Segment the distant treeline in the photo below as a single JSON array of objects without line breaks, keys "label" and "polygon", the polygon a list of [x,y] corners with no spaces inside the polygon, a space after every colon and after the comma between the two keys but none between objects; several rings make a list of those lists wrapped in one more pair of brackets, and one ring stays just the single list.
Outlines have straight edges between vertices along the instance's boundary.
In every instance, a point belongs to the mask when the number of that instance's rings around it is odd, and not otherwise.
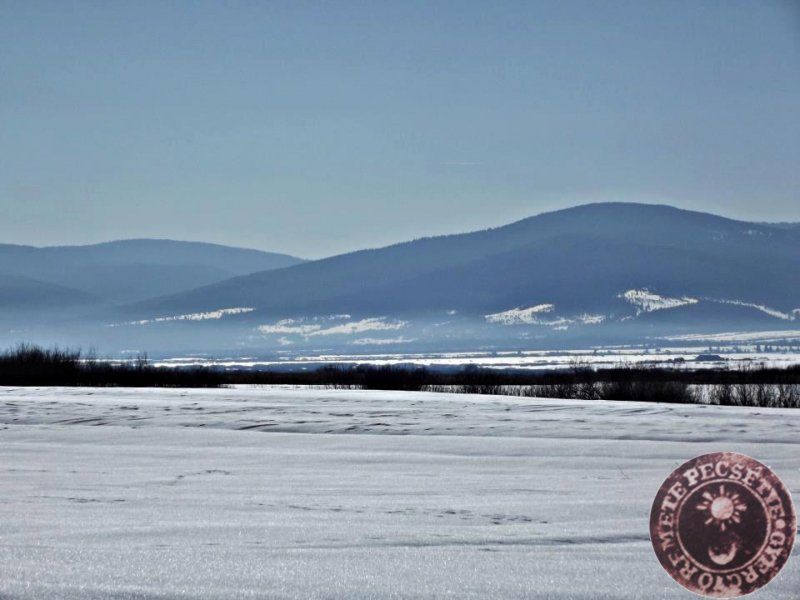
[{"label": "distant treeline", "polygon": [[658,368],[650,366],[637,366],[595,369],[585,365],[576,365],[568,369],[545,371],[501,370],[471,366],[460,369],[443,370],[404,366],[345,366],[323,367],[313,371],[287,372],[263,371],[234,371],[226,373],[227,383],[289,384],[388,390],[430,391],[591,400],[619,400],[655,402],[717,404],[721,405],[800,408],[800,366],[784,368],[699,369],[695,370]]},{"label": "distant treeline", "polygon": [[707,369],[665,368],[650,366],[623,365],[618,367],[595,369],[583,363],[577,363],[567,368],[550,370],[500,369],[472,366],[457,368],[432,368],[403,365],[394,366],[346,365],[326,366],[306,371],[264,370],[229,370],[224,372],[226,383],[322,385],[333,384],[375,389],[420,390],[430,385],[451,386],[475,386],[578,385],[587,383],[663,382],[677,382],[689,384],[776,384],[781,383],[800,384],[800,365],[787,368],[768,368],[764,367]]},{"label": "distant treeline", "polygon": [[23,344],[0,354],[0,385],[13,386],[106,386],[129,387],[216,387],[222,384],[218,373],[204,368],[168,369],[156,367],[144,356],[125,362],[113,362],[97,360],[92,354],[85,354],[78,350],[61,349],[57,348],[45,349],[32,345]]},{"label": "distant treeline", "polygon": [[594,400],[602,399],[774,407],[800,407],[800,366],[787,368],[673,369],[648,366],[623,366],[612,368],[594,369],[587,365],[577,364],[567,369],[547,371],[501,370],[473,366],[445,369],[405,366],[337,365],[308,370],[282,370],[228,369],[201,367],[156,367],[144,355],[132,361],[113,362],[86,355],[79,350],[45,349],[30,345],[22,345],[0,354],[0,385],[29,386],[204,387],[220,387],[234,384],[283,385],[310,385],[337,388],[448,392]]}]

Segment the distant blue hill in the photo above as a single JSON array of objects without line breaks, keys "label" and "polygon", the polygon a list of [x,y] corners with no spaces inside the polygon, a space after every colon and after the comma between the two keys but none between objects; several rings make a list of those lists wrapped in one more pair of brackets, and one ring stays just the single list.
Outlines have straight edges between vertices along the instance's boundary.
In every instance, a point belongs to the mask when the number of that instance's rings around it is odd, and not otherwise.
[{"label": "distant blue hill", "polygon": [[[303,260],[287,255],[204,243],[149,239],[135,239],[80,246],[37,247],[14,245],[0,245],[0,285],[13,276],[31,278],[42,282],[73,289],[101,302],[112,303],[130,303],[152,297],[184,291],[239,275],[300,264]],[[36,304],[40,302],[32,288],[30,302]]]},{"label": "distant blue hill", "polygon": [[98,298],[84,292],[71,288],[41,281],[28,277],[16,275],[3,275],[0,279],[0,310],[4,313],[22,310],[29,312],[34,310],[72,308],[78,306],[95,305],[99,303]]},{"label": "distant blue hill", "polygon": [[[262,257],[234,253],[192,263],[205,269],[198,273],[172,259],[159,262],[160,253],[126,242],[110,248],[88,268],[88,283],[74,269],[69,280],[50,279],[53,271],[35,272],[38,280],[70,286],[95,298],[113,299],[120,305],[112,310],[93,310],[72,324],[63,338],[106,347],[172,351],[254,351],[284,349],[346,350],[356,352],[542,347],[547,345],[624,343],[704,332],[768,330],[800,331],[800,227],[752,223],[660,205],[605,202],[537,215],[505,226],[464,234],[433,237],[306,262],[282,256],[283,263]],[[148,260],[126,262],[115,279],[114,251]],[[171,285],[181,289],[142,300],[148,293]],[[220,271],[231,271],[236,258],[240,274],[220,280]],[[38,340],[55,339],[52,328],[40,329]],[[187,290],[192,279],[212,278],[212,282]],[[140,263],[148,265],[143,276],[136,273]],[[261,259],[270,265],[253,272]]]},{"label": "distant blue hill", "polygon": [[659,205],[611,203],[587,205],[540,215],[497,228],[471,233],[421,239],[378,249],[350,253],[271,272],[254,273],[133,306],[135,314],[166,314],[214,309],[227,306],[251,306],[257,309],[251,317],[338,313],[413,315],[448,310],[477,315],[544,303],[554,303],[559,312],[608,311],[622,306],[618,295],[626,290],[647,288],[662,295],[709,297],[761,304],[788,312],[800,306],[800,230],[741,221]]}]

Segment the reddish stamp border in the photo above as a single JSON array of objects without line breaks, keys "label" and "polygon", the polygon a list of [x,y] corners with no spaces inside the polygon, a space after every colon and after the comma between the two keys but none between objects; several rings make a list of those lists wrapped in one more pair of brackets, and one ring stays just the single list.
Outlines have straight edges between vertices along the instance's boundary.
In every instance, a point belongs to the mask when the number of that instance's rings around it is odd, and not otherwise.
[{"label": "reddish stamp border", "polygon": [[[790,558],[796,535],[797,519],[789,490],[767,466],[748,456],[731,452],[718,452],[698,456],[686,462],[672,472],[660,487],[653,502],[650,517],[650,535],[654,550],[661,564],[671,577],[685,588],[699,595],[714,598],[731,598],[745,595],[762,588],[775,578]],[[741,550],[748,560],[728,563]]]}]

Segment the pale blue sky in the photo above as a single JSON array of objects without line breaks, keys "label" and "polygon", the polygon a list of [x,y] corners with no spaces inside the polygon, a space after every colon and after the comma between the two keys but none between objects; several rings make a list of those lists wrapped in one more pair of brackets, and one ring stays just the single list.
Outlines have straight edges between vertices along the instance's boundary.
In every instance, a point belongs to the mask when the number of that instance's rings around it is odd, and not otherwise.
[{"label": "pale blue sky", "polygon": [[44,2],[0,0],[0,241],[38,244],[93,242],[125,237],[162,237],[214,241],[314,257],[426,235],[484,228],[575,203],[611,200],[661,202],[753,220],[800,220],[800,3],[793,0],[734,1],[440,2]]}]

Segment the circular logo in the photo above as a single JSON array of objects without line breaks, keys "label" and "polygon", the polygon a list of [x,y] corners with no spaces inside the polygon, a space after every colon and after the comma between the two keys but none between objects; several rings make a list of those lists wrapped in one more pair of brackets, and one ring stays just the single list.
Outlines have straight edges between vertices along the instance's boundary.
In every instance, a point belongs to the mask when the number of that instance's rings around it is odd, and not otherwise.
[{"label": "circular logo", "polygon": [[722,452],[699,456],[683,464],[668,477],[658,491],[650,514],[650,534],[655,552],[664,569],[679,583],[691,591],[708,597],[731,598],[748,594],[764,586],[776,576],[789,558],[795,538],[796,518],[790,495],[781,481],[769,468],[752,458],[736,453]]}]

